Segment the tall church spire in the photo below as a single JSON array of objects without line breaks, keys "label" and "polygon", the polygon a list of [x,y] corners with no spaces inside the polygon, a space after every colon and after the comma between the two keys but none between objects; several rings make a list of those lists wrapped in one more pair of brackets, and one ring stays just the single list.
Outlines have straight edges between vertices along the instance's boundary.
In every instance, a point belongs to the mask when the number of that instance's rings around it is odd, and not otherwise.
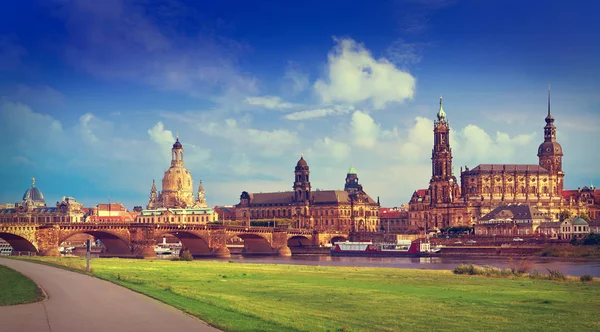
[{"label": "tall church spire", "polygon": [[548,84],[548,111],[547,118],[552,118],[551,113],[550,100],[551,102],[550,95],[550,84]]},{"label": "tall church spire", "polygon": [[438,121],[445,121],[446,115],[445,110],[444,112],[442,104],[443,100],[441,95],[440,98],[439,104],[440,104],[439,110],[437,114]]},{"label": "tall church spire", "polygon": [[554,124],[555,120],[551,113],[551,106],[550,85],[548,85],[548,96],[547,115],[545,119],[546,124],[544,127],[544,142],[539,146],[538,151],[539,165],[544,168],[555,174],[559,173],[562,174],[562,159],[563,153],[561,145],[556,141],[556,128]]}]

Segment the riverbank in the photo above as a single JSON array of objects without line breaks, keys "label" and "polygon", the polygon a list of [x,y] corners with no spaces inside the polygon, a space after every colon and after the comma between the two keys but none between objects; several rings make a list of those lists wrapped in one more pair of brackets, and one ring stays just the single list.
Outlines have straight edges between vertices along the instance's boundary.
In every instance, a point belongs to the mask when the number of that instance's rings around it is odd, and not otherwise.
[{"label": "riverbank", "polygon": [[[114,259],[97,259],[92,262],[93,274],[163,301],[198,317],[217,327],[229,331],[261,330],[266,331],[353,331],[357,330],[394,331],[400,328],[409,330],[514,331],[537,331],[546,329],[591,331],[600,329],[595,308],[600,307],[600,283],[583,283],[574,278],[569,281],[532,280],[525,278],[504,279],[475,276],[453,275],[450,271],[293,265],[249,264],[215,261],[182,262]],[[38,257],[33,260],[58,264],[76,269],[84,269],[85,260],[77,258]]]},{"label": "riverbank", "polygon": [[18,272],[3,265],[0,265],[0,306],[23,304],[36,302],[44,299],[44,295],[42,291],[35,282]]}]

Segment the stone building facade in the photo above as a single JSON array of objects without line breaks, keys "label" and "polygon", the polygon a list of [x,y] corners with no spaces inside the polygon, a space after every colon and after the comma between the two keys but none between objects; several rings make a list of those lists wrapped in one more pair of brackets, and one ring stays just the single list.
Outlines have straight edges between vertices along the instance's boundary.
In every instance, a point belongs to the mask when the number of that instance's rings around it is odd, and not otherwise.
[{"label": "stone building facade", "polygon": [[0,222],[5,223],[19,223],[17,222],[29,223],[73,222],[84,222],[85,211],[82,205],[72,197],[62,197],[61,201],[57,202],[54,206],[47,206],[43,194],[40,189],[35,186],[35,178],[32,178],[32,185],[24,194],[21,202],[15,203],[12,207],[8,208],[0,209]]},{"label": "stone building facade", "polygon": [[592,221],[600,217],[600,190],[591,185],[590,187],[585,186],[576,190],[563,190],[562,194],[564,209],[572,211],[575,215],[579,215],[583,212],[586,212]]},{"label": "stone building facade", "polygon": [[380,218],[381,228],[387,233],[410,234],[418,232],[418,225],[410,225],[408,210],[401,208],[386,208],[382,207],[380,210]]},{"label": "stone building facade", "polygon": [[358,180],[357,172],[351,166],[346,176],[345,190],[312,190],[310,179],[310,169],[302,155],[295,168],[292,191],[264,193],[250,193],[246,191],[242,192],[239,203],[235,208],[236,217],[237,221],[288,219],[293,227],[313,229],[323,231],[361,231],[372,232],[380,230],[379,203],[373,200],[363,189]]},{"label": "stone building facade", "polygon": [[488,236],[492,235],[501,236],[523,236],[534,235],[538,231],[538,227],[544,223],[550,222],[551,219],[544,213],[534,207],[527,204],[516,204],[500,205],[479,220],[474,229],[476,235]]},{"label": "stone building facade", "polygon": [[154,180],[153,181],[148,204],[145,210],[140,211],[136,218],[136,222],[145,223],[206,223],[218,221],[218,214],[211,208],[209,208],[206,202],[204,189],[201,180],[198,188],[196,199],[193,194],[193,180],[190,172],[184,165],[184,148],[178,137],[173,145],[171,152],[172,159],[170,168],[165,171],[162,181],[162,190],[158,192]]},{"label": "stone building facade", "polygon": [[461,167],[460,186],[452,173],[452,152],[449,142],[450,129],[442,105],[442,101],[440,97],[440,107],[434,127],[434,144],[432,156],[432,175],[428,189],[415,190],[409,204],[409,222],[419,224],[422,231],[451,226],[471,225],[500,205],[509,204],[528,204],[549,216],[554,220],[558,220],[561,210],[573,208],[563,200],[564,176],[562,165],[563,150],[556,137],[555,120],[550,110],[550,94],[548,90],[548,109],[544,129],[544,140],[538,148],[538,164],[481,164],[471,169]]}]

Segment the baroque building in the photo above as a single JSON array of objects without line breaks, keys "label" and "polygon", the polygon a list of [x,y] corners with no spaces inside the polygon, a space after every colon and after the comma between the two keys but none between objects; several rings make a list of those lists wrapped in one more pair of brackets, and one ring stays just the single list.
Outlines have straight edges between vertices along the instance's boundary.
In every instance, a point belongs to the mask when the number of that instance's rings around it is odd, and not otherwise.
[{"label": "baroque building", "polygon": [[11,207],[0,209],[0,222],[7,223],[15,223],[19,222],[28,223],[74,222],[85,222],[84,218],[85,212],[82,205],[72,197],[63,196],[60,202],[56,202],[55,206],[47,206],[43,195],[40,189],[35,186],[35,178],[32,178],[32,183],[30,188],[26,190],[22,198],[21,202],[16,203]]},{"label": "baroque building", "polygon": [[171,152],[171,167],[165,171],[162,181],[162,190],[158,192],[154,179],[153,181],[150,193],[149,201],[145,210],[140,211],[135,222],[148,223],[184,223],[188,222],[199,223],[218,222],[218,214],[211,208],[209,208],[206,202],[204,189],[201,179],[198,187],[196,199],[193,193],[193,180],[190,172],[184,165],[184,148],[178,137],[173,145]]},{"label": "baroque building", "polygon": [[528,204],[557,221],[561,209],[568,208],[563,199],[564,174],[562,167],[563,150],[556,137],[556,129],[550,107],[550,90],[548,90],[548,107],[544,130],[544,140],[538,148],[538,164],[481,164],[471,169],[461,167],[460,186],[452,173],[452,152],[449,142],[450,131],[442,105],[442,101],[440,97],[440,108],[434,126],[434,144],[432,156],[432,175],[428,189],[421,189],[414,192],[409,203],[409,220],[418,224],[422,230],[463,225],[471,225],[498,206],[505,204]]},{"label": "baroque building", "polygon": [[310,169],[305,159],[301,156],[294,170],[294,181],[292,187],[292,191],[264,193],[250,193],[244,190],[240,197],[240,203],[235,206],[236,219],[246,221],[263,220],[286,219],[293,227],[313,229],[323,231],[361,231],[372,232],[380,230],[379,213],[379,203],[374,201],[364,190],[358,179],[357,171],[352,166],[347,173],[344,190],[312,190],[310,179]]}]

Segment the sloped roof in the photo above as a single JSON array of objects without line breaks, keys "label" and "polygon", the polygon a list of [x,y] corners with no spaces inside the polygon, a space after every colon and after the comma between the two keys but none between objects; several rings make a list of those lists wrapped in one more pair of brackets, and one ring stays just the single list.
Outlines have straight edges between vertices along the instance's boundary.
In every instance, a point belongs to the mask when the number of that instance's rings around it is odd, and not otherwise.
[{"label": "sloped roof", "polygon": [[259,193],[251,193],[250,196],[251,200],[251,204],[291,204],[294,196],[294,192],[288,191],[286,192]]},{"label": "sloped roof", "polygon": [[417,191],[417,195],[421,198],[425,198],[426,194],[428,189],[418,189]]},{"label": "sloped roof", "polygon": [[576,199],[578,194],[578,190],[562,190],[562,192],[561,194],[563,199],[569,199],[571,198]]},{"label": "sloped roof", "polygon": [[525,219],[548,219],[548,217],[534,207],[527,204],[509,204],[499,206],[484,216],[481,220],[502,219],[512,219],[516,220]]},{"label": "sloped roof", "polygon": [[539,228],[559,228],[560,226],[560,222],[542,222],[541,224],[540,222]]},{"label": "sloped roof", "polygon": [[538,165],[534,164],[481,164],[470,170],[470,171],[475,172],[491,172],[489,171],[499,172],[504,171],[502,170],[513,172],[513,171],[522,172],[528,171],[533,172],[548,173],[548,170]]},{"label": "sloped roof", "polygon": [[579,217],[576,217],[569,220],[569,223],[573,225],[588,225],[588,221],[587,223],[583,218]]},{"label": "sloped roof", "polygon": [[[348,192],[343,190],[320,190],[311,192],[311,201],[315,204],[321,204],[350,203],[350,197]],[[278,204],[276,205],[285,204],[293,204],[294,192],[290,191],[285,192],[263,193],[255,193],[249,194],[251,199],[251,204]],[[377,203],[370,196],[366,195],[369,203],[373,204]]]},{"label": "sloped roof", "polygon": [[99,204],[97,205],[97,209],[100,211],[110,211],[108,210],[115,211],[127,211],[126,207],[122,205],[123,204],[116,202],[118,203],[103,204]]},{"label": "sloped roof", "polygon": [[406,211],[397,210],[393,210],[389,208],[380,208],[380,219],[393,219],[404,218],[408,217],[408,212]]}]

